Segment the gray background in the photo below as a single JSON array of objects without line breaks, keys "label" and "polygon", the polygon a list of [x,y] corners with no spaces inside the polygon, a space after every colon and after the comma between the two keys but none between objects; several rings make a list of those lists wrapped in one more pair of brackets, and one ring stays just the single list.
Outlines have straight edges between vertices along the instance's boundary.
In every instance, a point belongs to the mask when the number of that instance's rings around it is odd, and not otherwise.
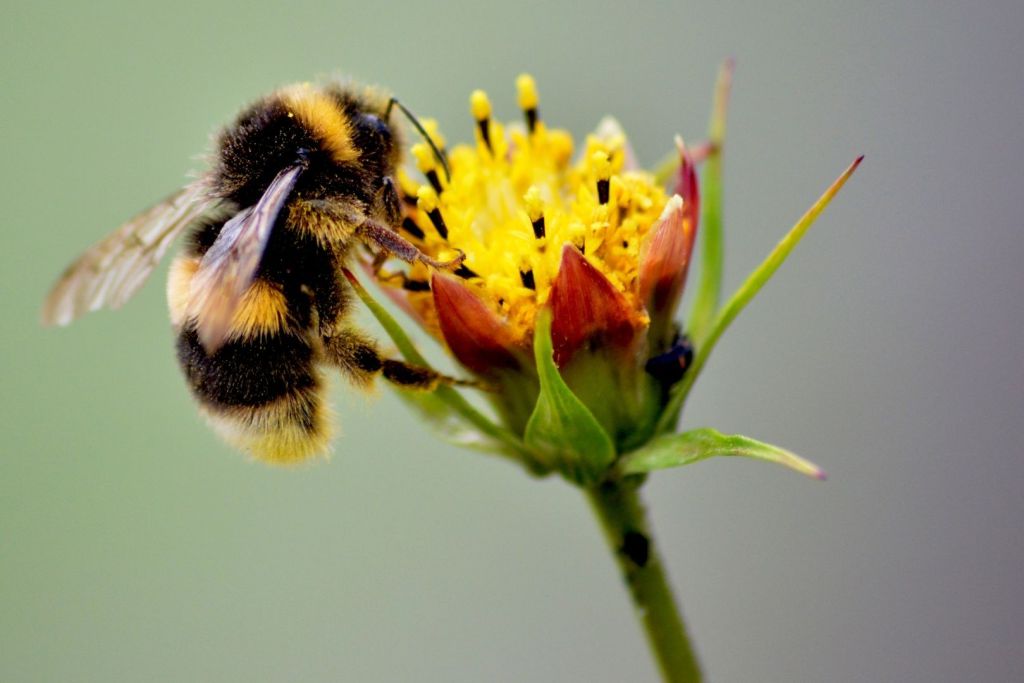
[{"label": "gray background", "polygon": [[1021,216],[1024,6],[1019,2],[837,2],[554,5],[521,1],[487,6],[478,2],[400,8],[372,2],[241,3],[4,3],[0,28],[3,243],[0,260],[3,305],[0,485],[0,677],[3,681],[648,680],[655,676],[623,591],[581,496],[556,479],[538,483],[500,462],[440,445],[383,390],[371,401],[337,387],[344,432],[331,463],[287,472],[250,464],[218,442],[195,415],[172,357],[160,275],[125,311],[93,315],[69,330],[39,330],[36,313],[46,288],[68,259],[124,219],[179,185],[212,131],[251,98],[283,83],[338,71],[390,86],[418,111],[437,115],[452,141],[471,135],[467,93],[484,86],[501,116],[515,117],[513,78],[524,69],[538,77],[544,118],[582,135],[605,113],[617,114],[647,162],[661,157],[677,131],[696,141],[704,132],[716,66],[728,54],[739,60],[727,153],[727,288],[732,289],[836,175],[860,152],[868,159],[815,229],[722,343],[696,389],[684,422],[740,432],[790,447],[826,467],[832,478],[824,485],[754,462],[714,461],[656,476],[647,491],[661,544],[709,677],[715,681],[1009,681],[1024,678],[1021,418],[1024,401]]}]

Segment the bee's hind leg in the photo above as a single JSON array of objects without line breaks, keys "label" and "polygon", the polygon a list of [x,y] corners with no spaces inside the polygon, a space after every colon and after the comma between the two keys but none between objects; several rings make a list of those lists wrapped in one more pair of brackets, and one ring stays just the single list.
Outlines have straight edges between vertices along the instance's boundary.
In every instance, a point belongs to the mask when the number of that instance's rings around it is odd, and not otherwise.
[{"label": "bee's hind leg", "polygon": [[446,376],[431,369],[397,360],[382,357],[373,341],[359,332],[350,329],[336,331],[332,336],[323,338],[325,355],[330,363],[339,368],[348,379],[358,386],[367,386],[378,373],[391,383],[404,388],[432,391],[439,386],[464,386],[481,387],[479,383]]}]

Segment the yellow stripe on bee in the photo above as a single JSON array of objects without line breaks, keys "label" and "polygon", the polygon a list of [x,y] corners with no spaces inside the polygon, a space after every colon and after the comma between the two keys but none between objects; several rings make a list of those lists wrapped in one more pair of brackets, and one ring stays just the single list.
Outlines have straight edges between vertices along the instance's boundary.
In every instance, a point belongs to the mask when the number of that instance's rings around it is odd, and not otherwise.
[{"label": "yellow stripe on bee", "polygon": [[311,129],[337,163],[346,163],[357,159],[359,154],[353,142],[351,126],[337,102],[321,91],[307,83],[287,87],[281,93],[281,97],[290,114],[296,117],[299,122]]},{"label": "yellow stripe on bee", "polygon": [[[295,465],[319,455],[327,455],[332,434],[330,412],[316,393],[295,395],[284,397],[267,405],[252,407],[235,407],[225,410],[202,405],[201,412],[215,432],[230,445],[251,455],[256,459],[275,465]],[[312,410],[313,428],[309,430],[299,415]]]},{"label": "yellow stripe on bee", "polygon": [[[242,339],[277,334],[283,330],[287,323],[288,310],[286,298],[279,287],[262,280],[255,280],[246,292],[232,318],[230,339]],[[197,312],[188,310],[192,297],[192,281],[200,265],[201,257],[180,255],[172,263],[168,274],[167,297],[171,323],[176,329],[180,329],[190,317],[196,317]]]},{"label": "yellow stripe on bee", "polygon": [[288,311],[286,298],[279,287],[262,280],[255,280],[246,292],[232,319],[230,337],[235,339],[277,334],[285,327]]},{"label": "yellow stripe on bee", "polygon": [[191,282],[199,266],[200,261],[198,257],[179,255],[173,260],[168,274],[167,289],[167,296],[171,322],[175,329],[180,329],[187,318],[187,312],[189,301],[191,297]]}]

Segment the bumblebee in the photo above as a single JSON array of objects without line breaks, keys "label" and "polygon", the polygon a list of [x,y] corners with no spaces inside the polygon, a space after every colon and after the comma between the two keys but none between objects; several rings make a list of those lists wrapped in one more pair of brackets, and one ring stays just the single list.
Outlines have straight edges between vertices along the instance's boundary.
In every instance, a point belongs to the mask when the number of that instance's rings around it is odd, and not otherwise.
[{"label": "bumblebee", "polygon": [[[167,295],[179,363],[201,413],[224,440],[259,459],[276,463],[298,462],[327,451],[332,429],[322,375],[324,368],[336,368],[357,387],[367,386],[378,374],[398,386],[427,389],[452,380],[430,370],[383,357],[375,342],[350,323],[354,295],[342,272],[357,245],[367,245],[381,263],[388,255],[438,268],[457,268],[462,256],[445,263],[434,261],[396,231],[403,216],[393,176],[402,151],[398,128],[389,121],[396,105],[424,132],[405,107],[379,91],[346,84],[299,85],[283,88],[252,104],[216,136],[210,169],[194,182],[128,222],[80,256],[61,276],[46,299],[42,316],[44,324],[66,325],[87,311],[119,307],[138,291],[179,234],[189,232],[185,245],[170,267]],[[443,155],[426,136],[441,161]]]}]

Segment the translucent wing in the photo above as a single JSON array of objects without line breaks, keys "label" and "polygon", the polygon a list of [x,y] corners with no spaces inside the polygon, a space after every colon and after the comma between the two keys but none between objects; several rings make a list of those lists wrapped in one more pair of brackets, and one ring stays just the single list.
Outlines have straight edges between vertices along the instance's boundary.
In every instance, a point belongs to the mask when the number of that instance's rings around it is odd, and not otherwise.
[{"label": "translucent wing", "polygon": [[192,281],[188,308],[189,316],[196,318],[198,335],[205,349],[211,353],[222,345],[230,333],[231,321],[246,291],[254,279],[277,217],[305,166],[298,164],[286,168],[278,174],[255,205],[244,209],[224,224],[216,240],[204,256]]},{"label": "translucent wing", "polygon": [[202,181],[196,181],[126,223],[84,253],[66,269],[49,293],[43,307],[41,319],[44,325],[66,325],[87,312],[104,308],[118,308],[131,298],[142,286],[175,240],[190,223],[202,216],[212,202]]}]

